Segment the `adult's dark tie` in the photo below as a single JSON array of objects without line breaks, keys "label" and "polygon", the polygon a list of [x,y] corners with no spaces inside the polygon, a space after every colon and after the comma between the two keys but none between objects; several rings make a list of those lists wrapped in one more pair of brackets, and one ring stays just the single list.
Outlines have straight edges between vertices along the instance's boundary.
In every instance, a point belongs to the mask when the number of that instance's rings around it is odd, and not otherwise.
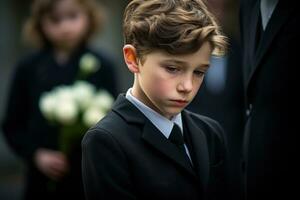
[{"label": "adult's dark tie", "polygon": [[180,127],[176,124],[174,122],[174,124],[173,128],[169,137],[169,140],[179,148],[180,152],[184,157],[186,161],[188,161],[191,165],[191,162],[186,152],[184,145],[184,140]]}]

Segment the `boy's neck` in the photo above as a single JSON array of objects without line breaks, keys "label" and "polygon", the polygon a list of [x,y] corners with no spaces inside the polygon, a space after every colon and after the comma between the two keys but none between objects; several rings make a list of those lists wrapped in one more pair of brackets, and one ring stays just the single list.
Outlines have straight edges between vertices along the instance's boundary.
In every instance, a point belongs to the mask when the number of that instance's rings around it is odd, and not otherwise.
[{"label": "boy's neck", "polygon": [[[136,81],[138,80],[135,80],[133,85],[132,88],[131,93],[133,96],[144,104],[148,106],[149,107],[153,107],[152,104],[149,99],[147,99],[146,95],[143,91],[141,87],[140,89],[140,87],[137,83],[136,85]],[[150,104],[151,106],[148,105]],[[134,78],[136,79],[136,77]]]},{"label": "boy's neck", "polygon": [[168,116],[168,117],[163,115],[158,109],[154,109],[157,107],[148,99],[147,99],[146,95],[140,87],[136,84],[134,84],[131,90],[131,95],[140,101],[145,105],[153,110],[159,114],[170,120],[171,120],[175,117],[173,116]]}]

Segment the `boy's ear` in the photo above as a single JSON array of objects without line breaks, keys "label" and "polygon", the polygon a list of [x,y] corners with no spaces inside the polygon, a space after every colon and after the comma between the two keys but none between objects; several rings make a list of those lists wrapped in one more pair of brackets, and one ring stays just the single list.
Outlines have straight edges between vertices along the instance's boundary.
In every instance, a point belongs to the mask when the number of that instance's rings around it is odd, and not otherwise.
[{"label": "boy's ear", "polygon": [[138,73],[139,71],[138,65],[137,63],[136,50],[134,46],[128,44],[123,47],[123,54],[125,62],[129,70],[133,73]]}]

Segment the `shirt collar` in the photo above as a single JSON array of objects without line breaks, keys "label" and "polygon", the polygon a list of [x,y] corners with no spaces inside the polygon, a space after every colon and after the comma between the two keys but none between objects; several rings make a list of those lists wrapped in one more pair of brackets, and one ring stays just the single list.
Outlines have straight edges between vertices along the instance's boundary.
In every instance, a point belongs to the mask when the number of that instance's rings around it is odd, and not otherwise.
[{"label": "shirt collar", "polygon": [[159,129],[162,134],[168,139],[172,129],[175,122],[180,128],[182,132],[183,131],[182,118],[181,113],[180,113],[176,115],[170,120],[158,113],[149,107],[132,95],[131,90],[132,92],[132,88],[129,88],[126,94],[126,98],[134,105],[151,121],[155,127]]}]

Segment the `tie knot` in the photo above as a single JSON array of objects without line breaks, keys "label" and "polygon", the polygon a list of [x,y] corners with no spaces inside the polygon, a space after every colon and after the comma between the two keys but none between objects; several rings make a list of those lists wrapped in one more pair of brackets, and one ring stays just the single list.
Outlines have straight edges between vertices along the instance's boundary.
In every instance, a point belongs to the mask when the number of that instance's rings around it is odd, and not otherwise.
[{"label": "tie knot", "polygon": [[173,143],[177,145],[183,145],[184,143],[183,135],[182,135],[180,127],[176,124],[174,122],[174,124],[173,128],[169,137],[169,140]]}]

